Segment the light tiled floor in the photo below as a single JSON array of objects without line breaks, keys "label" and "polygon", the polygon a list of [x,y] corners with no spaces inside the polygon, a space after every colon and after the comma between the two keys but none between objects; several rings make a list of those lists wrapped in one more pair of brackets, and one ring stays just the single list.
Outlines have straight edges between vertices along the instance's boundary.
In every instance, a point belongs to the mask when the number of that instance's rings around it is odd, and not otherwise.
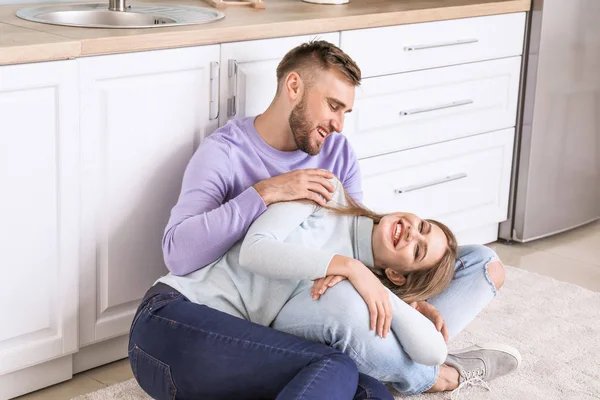
[{"label": "light tiled floor", "polygon": [[[524,244],[496,242],[489,245],[496,251],[505,264],[552,277],[556,279],[576,284],[589,289],[600,292],[600,220],[580,228],[548,238]],[[131,378],[132,374],[127,358],[125,359],[75,375],[72,380],[17,398],[21,400],[67,400],[73,397],[100,389]]]}]

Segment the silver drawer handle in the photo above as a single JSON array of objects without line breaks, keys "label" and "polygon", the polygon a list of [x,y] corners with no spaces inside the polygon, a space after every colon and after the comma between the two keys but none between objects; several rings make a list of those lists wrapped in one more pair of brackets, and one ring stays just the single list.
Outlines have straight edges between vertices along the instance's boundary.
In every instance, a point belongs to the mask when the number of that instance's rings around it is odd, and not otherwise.
[{"label": "silver drawer handle", "polygon": [[399,112],[400,116],[405,116],[438,110],[455,107],[466,105],[474,103],[474,101],[469,99],[461,100],[435,106],[411,109],[407,110],[402,110]]},{"label": "silver drawer handle", "polygon": [[462,39],[451,41],[432,44],[418,45],[405,46],[403,51],[412,51],[428,49],[435,48],[451,46],[458,45],[466,44],[475,43],[479,42],[479,40],[475,38],[471,38],[469,39]]},{"label": "silver drawer handle", "polygon": [[210,90],[209,113],[209,120],[216,120],[219,116],[219,89],[220,71],[219,62],[210,62]]},{"label": "silver drawer handle", "polygon": [[458,173],[458,174],[447,176],[443,178],[431,181],[423,184],[406,186],[401,188],[395,189],[394,192],[395,194],[399,194],[417,190],[424,188],[441,184],[460,179],[468,177],[466,173]]}]

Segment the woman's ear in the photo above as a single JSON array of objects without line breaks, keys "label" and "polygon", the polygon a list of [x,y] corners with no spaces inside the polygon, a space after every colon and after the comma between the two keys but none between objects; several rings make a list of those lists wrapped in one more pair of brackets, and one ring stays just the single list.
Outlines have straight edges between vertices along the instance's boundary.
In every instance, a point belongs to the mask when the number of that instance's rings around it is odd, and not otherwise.
[{"label": "woman's ear", "polygon": [[393,283],[398,286],[402,286],[406,283],[406,279],[404,275],[390,268],[385,268],[385,273],[389,280]]}]

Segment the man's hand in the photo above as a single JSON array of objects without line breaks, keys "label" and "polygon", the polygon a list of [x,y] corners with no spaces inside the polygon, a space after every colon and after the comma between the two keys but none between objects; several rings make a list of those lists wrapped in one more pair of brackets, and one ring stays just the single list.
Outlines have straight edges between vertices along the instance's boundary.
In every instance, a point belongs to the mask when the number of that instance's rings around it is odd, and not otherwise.
[{"label": "man's hand", "polygon": [[347,279],[346,277],[337,275],[333,275],[322,278],[316,279],[313,284],[311,291],[311,296],[314,300],[318,300],[325,292],[328,288],[332,287],[343,280]]},{"label": "man's hand", "polygon": [[324,207],[326,202],[330,200],[335,189],[332,183],[327,180],[335,177],[332,173],[326,170],[320,169],[303,169],[289,172],[258,182],[253,186],[267,206],[276,202],[306,199],[311,200]]},{"label": "man's hand", "polygon": [[427,318],[432,321],[435,326],[437,330],[441,332],[443,336],[446,343],[448,343],[448,329],[446,323],[445,323],[441,314],[434,306],[430,304],[425,301],[411,302],[410,306],[414,308],[422,314]]}]

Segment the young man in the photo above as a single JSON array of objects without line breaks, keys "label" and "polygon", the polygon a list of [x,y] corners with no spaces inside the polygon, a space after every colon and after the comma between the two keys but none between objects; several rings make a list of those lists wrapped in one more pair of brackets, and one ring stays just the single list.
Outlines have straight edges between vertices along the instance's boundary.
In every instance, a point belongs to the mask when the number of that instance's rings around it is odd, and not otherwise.
[{"label": "young man", "polygon": [[[186,275],[201,268],[220,257],[245,235],[251,223],[266,210],[266,206],[275,202],[308,199],[322,205],[329,199],[334,188],[327,180],[335,174],[352,197],[361,202],[362,195],[358,160],[343,134],[344,114],[352,111],[355,91],[361,80],[360,69],[342,50],[327,42],[316,41],[296,47],[287,53],[277,68],[278,94],[262,115],[231,121],[208,137],[196,151],[185,172],[180,198],[173,209],[163,239],[163,248],[166,265],[173,275]],[[504,270],[492,251],[482,246],[464,248],[457,263],[455,280],[449,290],[429,302],[420,302],[415,307],[433,321],[446,338],[460,331],[489,302],[503,282]],[[447,364],[440,367],[428,367],[413,363],[404,353],[394,377],[395,387],[406,394],[453,389],[473,375],[488,380],[514,370],[520,361],[518,353],[490,348],[478,348],[465,353],[448,356]],[[326,354],[326,364],[339,360],[338,376],[330,376],[324,386],[314,387],[315,381],[302,380],[298,389],[298,382],[285,382],[295,362],[281,356],[280,377],[271,378],[272,386],[279,385],[282,392],[313,390],[307,398],[349,398],[348,386],[354,394],[357,379],[341,353]],[[234,344],[242,339],[252,347],[281,345],[283,333],[221,313],[213,316]],[[339,319],[333,306],[321,332],[291,332],[329,344],[339,349],[361,343],[361,338],[354,336],[350,321]],[[392,398],[383,385],[361,373],[354,398]],[[240,363],[256,366],[256,373],[261,374],[259,357],[270,357],[263,354],[254,354],[246,348],[231,362],[230,372],[240,387],[257,378],[241,378],[235,372]],[[151,352],[152,343],[147,343],[142,358],[129,355],[131,359],[149,359],[148,376],[154,376],[150,365],[168,365],[172,374],[181,369],[177,360],[166,360]],[[162,317],[176,324],[199,325],[203,322],[173,310]],[[291,349],[314,349],[315,342],[286,336],[284,353]],[[179,293],[164,287],[158,291],[154,286],[145,297],[139,310],[149,306],[150,298],[158,293],[167,299],[176,299]],[[323,298],[344,300],[345,293],[333,290]],[[362,370],[369,370],[358,353],[353,359]],[[332,327],[339,337],[331,338],[323,334]],[[384,352],[391,349],[363,347],[365,351]],[[140,351],[132,338],[130,352]],[[312,372],[298,367],[298,375]],[[141,334],[134,334],[136,340],[143,340]],[[161,344],[161,349],[168,345],[166,338]],[[394,354],[403,354],[400,347]],[[248,331],[257,333],[249,338]]]}]

